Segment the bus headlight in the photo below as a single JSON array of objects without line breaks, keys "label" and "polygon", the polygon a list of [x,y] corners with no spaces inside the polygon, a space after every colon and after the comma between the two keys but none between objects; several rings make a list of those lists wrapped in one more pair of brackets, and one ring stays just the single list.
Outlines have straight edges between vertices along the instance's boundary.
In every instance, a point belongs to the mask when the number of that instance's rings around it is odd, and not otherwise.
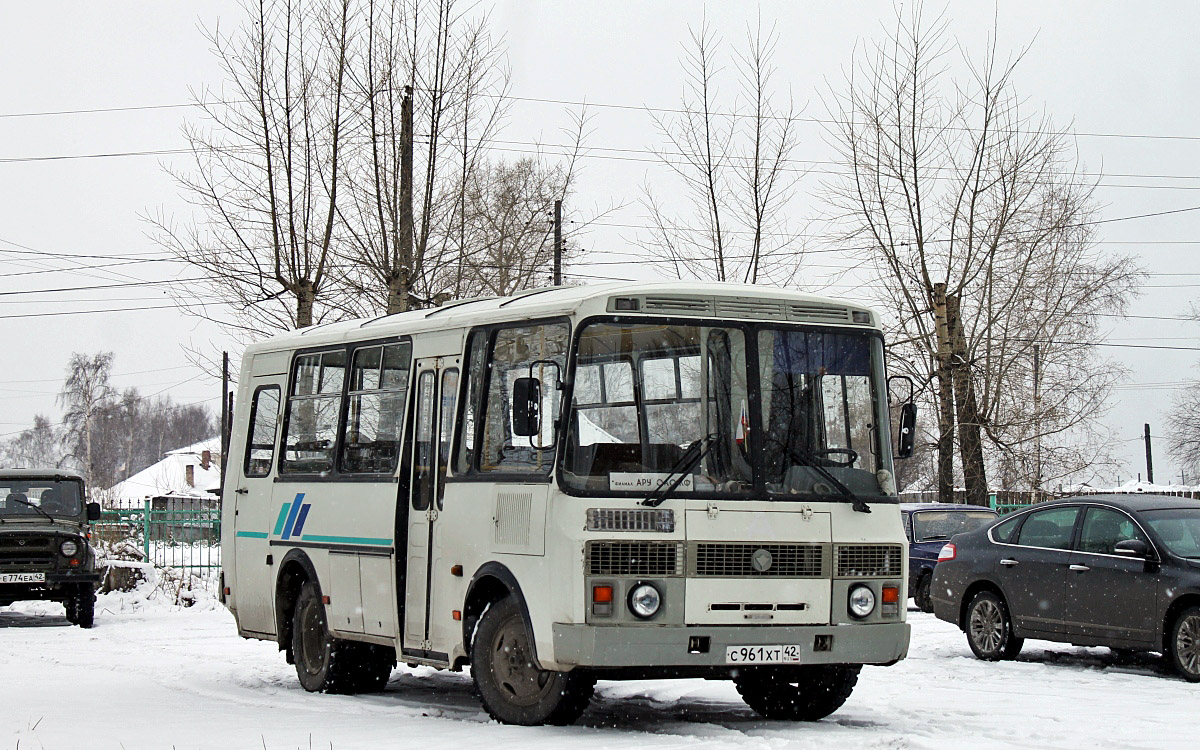
[{"label": "bus headlight", "polygon": [[863,584],[858,584],[850,589],[848,600],[848,606],[850,614],[855,617],[860,619],[865,618],[873,612],[876,604],[876,598],[874,592],[867,586]]},{"label": "bus headlight", "polygon": [[662,600],[661,593],[654,585],[647,583],[642,583],[633,587],[629,594],[628,605],[631,612],[640,619],[649,619],[656,615],[661,608]]},{"label": "bus headlight", "polygon": [[79,550],[79,545],[75,540],[67,539],[60,544],[60,552],[65,557],[74,557]]}]

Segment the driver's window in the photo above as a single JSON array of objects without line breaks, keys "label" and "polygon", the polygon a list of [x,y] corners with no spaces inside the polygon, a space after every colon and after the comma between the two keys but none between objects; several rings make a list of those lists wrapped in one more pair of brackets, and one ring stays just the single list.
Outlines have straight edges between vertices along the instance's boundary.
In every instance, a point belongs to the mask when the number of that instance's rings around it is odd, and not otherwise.
[{"label": "driver's window", "polygon": [[[559,386],[565,363],[570,330],[566,323],[537,324],[502,328],[494,332],[489,353],[489,369],[479,464],[480,472],[548,473],[552,466],[555,425],[558,421],[561,397]],[[540,433],[530,438],[515,435],[512,428],[512,388],[517,378],[532,376],[541,382]]]}]

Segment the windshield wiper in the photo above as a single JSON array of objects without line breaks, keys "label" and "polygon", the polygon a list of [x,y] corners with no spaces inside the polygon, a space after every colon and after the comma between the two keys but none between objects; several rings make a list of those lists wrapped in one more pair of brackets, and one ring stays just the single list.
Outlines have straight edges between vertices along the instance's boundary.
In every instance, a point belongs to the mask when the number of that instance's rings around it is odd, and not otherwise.
[{"label": "windshield wiper", "polygon": [[25,505],[35,510],[40,513],[53,523],[56,519],[37,505],[35,505],[27,500],[14,497],[10,495],[8,499],[14,502]]},{"label": "windshield wiper", "polygon": [[843,495],[853,501],[852,509],[857,512],[871,513],[870,507],[848,487],[825,468],[819,464],[814,457],[804,452],[792,449],[786,446],[781,446],[790,457],[803,465],[813,469],[826,479]]},{"label": "windshield wiper", "polygon": [[710,434],[699,439],[690,444],[676,463],[669,472],[666,479],[661,483],[641,502],[643,506],[656,507],[666,500],[678,487],[710,450],[716,441],[716,434]]},{"label": "windshield wiper", "polygon": [[949,535],[941,534],[935,534],[922,537],[920,540],[921,543],[931,541],[949,540],[950,536]]}]

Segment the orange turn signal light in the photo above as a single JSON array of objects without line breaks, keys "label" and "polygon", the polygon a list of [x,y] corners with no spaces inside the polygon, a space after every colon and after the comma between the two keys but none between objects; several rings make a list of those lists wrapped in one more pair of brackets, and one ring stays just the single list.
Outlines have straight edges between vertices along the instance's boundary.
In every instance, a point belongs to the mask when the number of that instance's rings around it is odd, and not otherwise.
[{"label": "orange turn signal light", "polygon": [[899,602],[899,588],[892,586],[884,586],[882,590],[882,602],[886,604],[895,604]]},{"label": "orange turn signal light", "polygon": [[326,595],[323,595],[321,599],[322,603],[327,605],[330,604],[330,596]]},{"label": "orange turn signal light", "polygon": [[462,614],[460,610],[452,610],[452,619],[456,621],[461,621],[462,617]]},{"label": "orange turn signal light", "polygon": [[593,603],[611,603],[613,600],[613,587],[610,585],[600,585],[596,586],[593,586]]}]

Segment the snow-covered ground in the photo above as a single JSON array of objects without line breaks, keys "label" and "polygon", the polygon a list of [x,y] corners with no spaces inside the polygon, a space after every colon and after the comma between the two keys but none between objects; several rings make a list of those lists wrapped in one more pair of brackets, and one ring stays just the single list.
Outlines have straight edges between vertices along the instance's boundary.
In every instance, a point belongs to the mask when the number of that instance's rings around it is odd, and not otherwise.
[{"label": "snow-covered ground", "polygon": [[928,615],[910,611],[914,634],[910,658],[891,668],[866,668],[850,701],[830,718],[813,725],[763,721],[743,705],[730,683],[698,680],[600,683],[596,700],[577,726],[562,728],[517,728],[491,723],[472,695],[469,675],[398,667],[384,693],[357,697],[306,694],[273,644],[237,638],[231,616],[209,598],[186,610],[167,604],[160,594],[148,600],[143,593],[100,596],[94,630],[69,626],[59,605],[29,602],[0,610],[0,748],[244,748],[275,749],[414,747],[565,748],[727,748],[885,747],[890,748],[1151,748],[1196,747],[1200,724],[1196,709],[1200,688],[1170,675],[1154,656],[1121,663],[1107,651],[1031,642],[1017,662],[992,664],[974,660],[960,632]]}]

